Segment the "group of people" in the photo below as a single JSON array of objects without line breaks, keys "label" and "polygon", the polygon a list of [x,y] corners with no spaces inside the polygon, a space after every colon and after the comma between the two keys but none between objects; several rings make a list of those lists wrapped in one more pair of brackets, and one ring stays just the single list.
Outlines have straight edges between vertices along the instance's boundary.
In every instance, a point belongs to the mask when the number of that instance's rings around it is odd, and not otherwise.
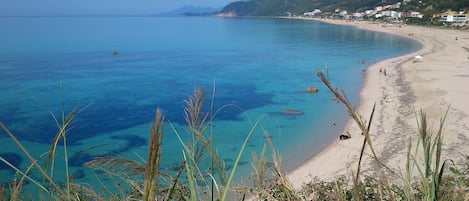
[{"label": "group of people", "polygon": [[387,74],[387,73],[386,69],[382,69],[381,67],[379,71],[381,74],[382,72],[385,77]]}]

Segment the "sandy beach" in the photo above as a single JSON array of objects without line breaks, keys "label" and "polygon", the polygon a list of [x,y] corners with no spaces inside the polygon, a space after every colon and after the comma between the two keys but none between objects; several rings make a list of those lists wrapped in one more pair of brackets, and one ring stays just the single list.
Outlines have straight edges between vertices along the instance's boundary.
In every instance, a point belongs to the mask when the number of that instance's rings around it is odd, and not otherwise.
[{"label": "sandy beach", "polygon": [[[443,159],[451,159],[458,165],[463,165],[465,161],[463,155],[469,153],[469,50],[469,31],[442,29],[417,26],[374,23],[363,21],[348,22],[339,20],[320,20],[329,23],[357,26],[358,28],[395,34],[414,39],[420,42],[424,46],[419,51],[406,55],[378,62],[368,67],[365,81],[360,94],[360,104],[357,111],[364,118],[369,118],[373,106],[376,102],[376,111],[370,131],[372,142],[380,160],[396,172],[402,172],[406,163],[407,146],[410,140],[415,146],[418,138],[417,121],[417,114],[421,109],[426,111],[430,127],[437,131],[440,120],[449,108],[443,132]],[[347,140],[336,140],[326,148],[294,170],[287,174],[294,187],[298,188],[316,178],[327,181],[341,175],[346,175],[350,177],[350,173],[356,171],[360,151],[363,141],[363,137],[354,122],[350,120],[343,131],[352,133],[352,138]],[[375,161],[370,157],[371,153],[367,146],[362,164],[362,175],[372,175],[379,172]],[[422,56],[416,60],[415,56]],[[344,107],[339,103],[337,107]]]}]

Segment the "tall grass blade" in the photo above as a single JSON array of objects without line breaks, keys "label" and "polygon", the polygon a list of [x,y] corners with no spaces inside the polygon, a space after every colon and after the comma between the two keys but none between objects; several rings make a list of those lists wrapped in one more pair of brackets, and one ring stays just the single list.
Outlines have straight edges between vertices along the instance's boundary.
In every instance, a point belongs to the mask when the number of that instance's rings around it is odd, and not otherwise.
[{"label": "tall grass blade", "polygon": [[26,173],[20,170],[12,164],[2,157],[0,155],[0,161],[1,161],[13,169],[18,173],[22,175],[22,176],[26,178],[42,190],[47,193],[50,194],[50,192],[47,188],[42,185],[37,181],[28,176],[27,175]]},{"label": "tall grass blade", "polygon": [[177,186],[181,173],[182,175],[183,170],[182,168],[178,170],[178,172],[174,178],[171,186],[168,190],[168,194],[167,192],[165,199],[163,200],[167,200],[169,201],[171,197],[172,198],[174,193],[176,189],[176,184]]},{"label": "tall grass blade", "polygon": [[[215,96],[216,86],[215,80],[212,88],[213,89],[212,92],[210,107],[210,113],[209,111],[210,117],[210,131],[211,137],[210,135],[211,141],[211,147],[214,147],[213,143],[214,139],[213,132],[213,117],[214,119],[213,112]],[[211,200],[213,201],[214,199],[214,190],[216,184],[216,180],[214,179],[212,179],[211,186]],[[214,159],[215,158],[211,157],[211,162],[210,173],[212,177],[214,174]],[[217,192],[219,191],[217,185]],[[222,181],[223,183],[223,178]],[[222,177],[221,175],[220,177]],[[224,176],[223,177],[224,179]]]},{"label": "tall grass blade", "polygon": [[3,123],[3,122],[0,121],[0,127],[2,127],[2,128],[17,145],[23,152],[34,165],[42,175],[55,189],[59,194],[65,195],[65,194],[61,188],[46,172],[37,162],[37,161],[29,152],[9,130]]},{"label": "tall grass blade", "polygon": [[281,165],[281,159],[280,155],[276,152],[275,148],[270,136],[267,131],[264,130],[264,135],[272,151],[273,165],[270,167],[274,175],[275,179],[276,187],[285,197],[279,199],[296,200],[301,200],[290,183],[288,179],[285,174]]},{"label": "tall grass blade", "polygon": [[145,168],[144,186],[143,195],[143,200],[148,201],[155,200],[156,194],[158,191],[158,179],[159,167],[161,155],[161,141],[163,136],[164,130],[164,117],[161,112],[159,108],[157,108],[155,116],[155,120],[151,127],[147,161]]},{"label": "tall grass blade", "polygon": [[49,166],[53,166],[53,161],[55,157],[56,148],[57,148],[59,142],[63,137],[66,133],[66,132],[74,117],[77,110],[76,106],[72,111],[68,113],[67,117],[62,120],[63,121],[62,123],[58,125],[59,129],[54,138],[49,149],[48,153],[46,157],[45,166],[46,170]]},{"label": "tall grass blade", "polygon": [[184,163],[187,175],[187,182],[189,183],[189,187],[190,193],[191,194],[189,200],[194,201],[198,200],[197,199],[197,193],[198,195],[196,188],[196,181],[194,175],[192,171],[192,169],[188,162],[185,151],[183,151],[183,156],[185,163]]},{"label": "tall grass blade", "polygon": [[255,123],[252,127],[244,141],[244,142],[242,145],[235,161],[232,169],[228,178],[227,184],[225,186],[221,200],[221,201],[225,201],[233,178],[237,168],[239,164],[239,162],[246,146],[250,138],[259,124],[260,124],[260,122],[263,118],[263,116],[261,116]]},{"label": "tall grass blade", "polygon": [[265,184],[267,165],[267,161],[265,157],[266,149],[266,145],[264,145],[262,151],[258,157],[255,152],[251,153],[253,159],[253,163],[252,161],[251,164],[254,170],[255,176],[253,183],[254,188],[255,188],[259,191],[258,194],[258,199],[262,201],[262,195],[261,190],[265,189]]},{"label": "tall grass blade", "polygon": [[[203,184],[203,186],[209,187],[209,185],[202,172],[202,171],[198,165],[198,163],[194,157],[192,150],[188,144],[183,142],[182,138],[181,137],[174,126],[170,121],[169,123],[176,136],[183,147],[184,159],[184,167],[189,168],[191,168],[192,172],[190,173],[193,175],[197,174]],[[206,189],[209,191],[212,189]]]},{"label": "tall grass blade", "polygon": [[444,123],[446,119],[447,115],[449,111],[449,106],[446,111],[445,114],[440,121],[439,129],[438,129],[435,141],[433,144],[436,146],[436,150],[435,157],[436,157],[433,175],[433,191],[435,195],[434,199],[439,199],[439,191],[443,177],[443,176],[445,169],[446,164],[448,160],[445,160],[441,166],[440,168],[440,164],[442,151],[442,145],[443,137],[442,135]]},{"label": "tall grass blade", "polygon": [[[213,111],[214,90],[212,93],[212,98],[211,107],[209,112],[203,112],[203,108],[205,101],[205,96],[203,88],[196,88],[193,92],[185,102],[184,115],[188,128],[189,132],[192,136],[192,143],[188,144],[191,151],[186,153],[191,153],[190,158],[194,158],[194,162],[197,163],[202,157],[204,153],[209,152],[211,162],[210,166],[214,166],[216,168],[210,168],[210,174],[215,175],[213,171],[216,170],[218,174],[219,180],[223,186],[227,183],[227,178],[224,164],[214,149],[213,144],[213,119],[219,110],[215,113],[211,112]],[[207,128],[209,122],[211,126],[211,132],[209,137],[205,137],[205,132]],[[214,183],[212,184],[211,191],[213,192]]]},{"label": "tall grass blade", "polygon": [[[332,85],[322,72],[323,71],[319,71],[318,70],[317,75],[321,80],[340,102],[345,106],[347,111],[352,118],[360,129],[365,138],[364,140],[370,148],[372,155],[374,159],[380,167],[384,167],[385,168],[395,175],[397,175],[395,172],[380,161],[373,147],[369,131],[370,124],[367,125],[365,121],[361,119],[358,113],[357,113],[352,105],[344,95],[339,92],[337,88],[333,87]],[[371,114],[372,118],[373,114]],[[370,118],[370,122],[371,124],[371,120]],[[374,112],[374,107],[373,110]]]},{"label": "tall grass blade", "polygon": [[[16,178],[14,181],[10,191],[10,200],[20,200],[19,198],[21,190],[23,186],[26,179],[27,179],[25,175],[29,174],[29,173],[32,169],[34,166],[35,165],[31,163],[24,172],[24,176],[20,176],[22,177],[18,180],[20,181],[16,181]],[[0,196],[2,195],[0,192]],[[1,198],[0,200],[1,201]]]},{"label": "tall grass blade", "polygon": [[[358,181],[360,173],[361,165],[361,164],[363,157],[367,141],[367,140],[366,136],[363,141],[362,147],[360,153],[360,155],[358,163],[357,171],[355,179],[356,179],[358,183]],[[376,106],[376,104],[374,104],[373,107],[372,112],[370,116],[370,120],[368,124],[367,129],[369,132],[371,125],[371,124],[374,114]]]},{"label": "tall grass blade", "polygon": [[377,155],[371,143],[371,141],[367,127],[365,126],[366,124],[360,117],[357,113],[354,108],[351,104],[338,90],[338,89],[334,88],[323,74],[322,71],[317,71],[317,75],[321,80],[329,89],[334,95],[346,108],[349,114],[352,118],[357,124],[365,137],[370,148],[375,159],[379,162]]},{"label": "tall grass blade", "polygon": [[[50,109],[49,112],[55,121],[58,127],[58,131],[55,136],[52,142],[46,157],[44,168],[47,169],[50,167],[50,177],[53,178],[54,173],[55,161],[56,149],[61,138],[63,140],[64,152],[64,162],[66,177],[66,189],[67,199],[69,200],[71,199],[70,190],[70,182],[68,158],[68,152],[67,148],[66,135],[70,128],[73,120],[76,115],[81,112],[88,108],[91,104],[88,105],[79,111],[78,112],[78,107],[74,107],[65,117],[65,111],[64,106],[62,101],[61,118],[62,118],[60,124],[57,118]],[[59,84],[62,90],[62,83]]]},{"label": "tall grass blade", "polygon": [[[191,150],[189,146],[185,143],[183,141],[181,137],[174,126],[170,121],[169,123],[173,131],[181,144],[182,145],[185,152],[184,152],[184,164],[185,166],[190,165],[190,167],[196,170],[198,175],[200,175],[200,178],[204,178],[204,175],[197,164],[196,160],[192,154],[190,154],[191,152]],[[209,186],[207,181],[204,179],[202,179],[202,183],[203,182],[205,186]],[[187,160],[187,156],[189,159],[190,160]],[[187,155],[185,153],[190,153]],[[190,162],[192,164],[187,164]]]}]

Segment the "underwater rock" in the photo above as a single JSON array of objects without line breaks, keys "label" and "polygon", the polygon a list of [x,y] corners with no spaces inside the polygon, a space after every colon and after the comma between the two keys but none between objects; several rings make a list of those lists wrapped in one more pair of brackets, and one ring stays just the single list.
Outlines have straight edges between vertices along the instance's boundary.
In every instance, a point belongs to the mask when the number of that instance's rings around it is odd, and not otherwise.
[{"label": "underwater rock", "polygon": [[303,111],[294,109],[285,109],[281,111],[281,114],[286,115],[303,115],[304,113]]},{"label": "underwater rock", "polygon": [[72,177],[74,179],[81,179],[85,178],[86,175],[84,169],[80,169],[82,168],[78,169],[77,171],[73,172]]},{"label": "underwater rock", "polygon": [[96,157],[98,157],[87,153],[79,153],[72,155],[69,159],[69,165],[72,167],[80,167],[87,162],[88,162],[92,160]]}]

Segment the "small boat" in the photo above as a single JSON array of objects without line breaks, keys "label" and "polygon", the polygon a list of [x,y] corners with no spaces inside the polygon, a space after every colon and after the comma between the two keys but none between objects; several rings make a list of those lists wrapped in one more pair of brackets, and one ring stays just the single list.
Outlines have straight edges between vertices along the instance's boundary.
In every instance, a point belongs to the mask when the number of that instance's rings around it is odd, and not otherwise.
[{"label": "small boat", "polygon": [[314,86],[309,86],[306,88],[306,92],[313,93],[314,93],[318,92],[318,88]]}]

